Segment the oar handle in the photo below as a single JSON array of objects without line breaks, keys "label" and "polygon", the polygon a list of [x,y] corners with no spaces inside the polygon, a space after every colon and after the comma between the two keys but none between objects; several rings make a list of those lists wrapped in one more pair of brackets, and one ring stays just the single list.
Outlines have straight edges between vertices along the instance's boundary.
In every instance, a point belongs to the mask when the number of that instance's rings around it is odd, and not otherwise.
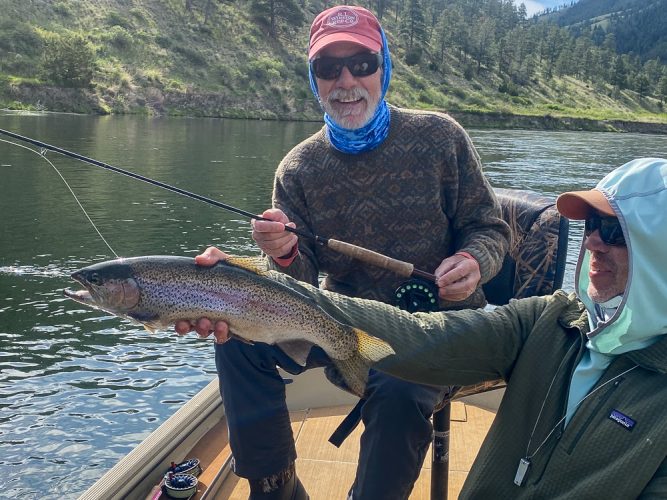
[{"label": "oar handle", "polygon": [[345,242],[329,238],[327,241],[327,247],[340,253],[378,267],[389,270],[400,276],[407,277],[420,277],[435,282],[435,275],[415,269],[413,264],[398,260],[365,248]]}]

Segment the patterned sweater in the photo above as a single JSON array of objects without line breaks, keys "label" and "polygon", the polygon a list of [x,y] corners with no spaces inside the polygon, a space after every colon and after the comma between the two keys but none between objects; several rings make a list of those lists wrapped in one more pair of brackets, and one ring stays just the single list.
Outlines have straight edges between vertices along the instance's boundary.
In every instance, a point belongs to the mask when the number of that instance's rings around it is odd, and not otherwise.
[{"label": "patterned sweater", "polygon": [[[480,159],[468,135],[458,123],[445,114],[407,110],[391,106],[391,128],[388,138],[375,150],[355,155],[341,153],[330,146],[323,129],[293,148],[282,161],[276,173],[272,206],[283,210],[299,229],[361,246],[412,264],[419,270],[433,273],[443,259],[458,251],[467,251],[479,262],[483,284],[499,271],[508,246],[509,228],[502,219],[499,205],[483,173]],[[282,268],[272,261],[271,266],[301,280],[317,285],[319,273],[327,275],[321,287],[347,295],[391,302],[395,290],[404,279],[391,272],[366,264],[300,238],[299,245],[300,254],[290,266]],[[442,308],[480,307],[486,303],[480,288],[464,302],[439,304]]]}]

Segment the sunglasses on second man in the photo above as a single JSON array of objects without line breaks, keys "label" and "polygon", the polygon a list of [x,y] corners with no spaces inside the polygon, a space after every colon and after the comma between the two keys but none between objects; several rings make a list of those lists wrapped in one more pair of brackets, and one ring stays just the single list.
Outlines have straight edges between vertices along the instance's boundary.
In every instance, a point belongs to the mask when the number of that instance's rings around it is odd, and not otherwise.
[{"label": "sunglasses on second man", "polygon": [[339,58],[323,56],[312,60],[310,64],[314,75],[318,78],[324,80],[334,80],[338,78],[342,72],[343,68],[347,67],[351,74],[355,77],[365,77],[374,74],[382,65],[382,57],[380,53],[363,52],[352,56]]},{"label": "sunglasses on second man", "polygon": [[597,230],[599,230],[600,239],[607,245],[612,246],[625,246],[626,244],[622,229],[618,218],[614,217],[602,216],[598,214],[594,214],[585,219],[585,234],[587,237]]}]

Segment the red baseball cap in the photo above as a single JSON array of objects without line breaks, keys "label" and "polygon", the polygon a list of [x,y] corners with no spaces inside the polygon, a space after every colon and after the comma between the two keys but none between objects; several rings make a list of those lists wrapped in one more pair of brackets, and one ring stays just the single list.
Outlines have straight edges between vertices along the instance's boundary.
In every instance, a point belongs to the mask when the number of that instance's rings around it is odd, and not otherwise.
[{"label": "red baseball cap", "polygon": [[356,6],[336,6],[321,12],[315,19],[311,26],[308,59],[310,60],[325,47],[335,42],[346,41],[354,43],[366,48],[373,52],[379,52],[382,47],[382,40],[379,21],[371,12],[364,8]]}]

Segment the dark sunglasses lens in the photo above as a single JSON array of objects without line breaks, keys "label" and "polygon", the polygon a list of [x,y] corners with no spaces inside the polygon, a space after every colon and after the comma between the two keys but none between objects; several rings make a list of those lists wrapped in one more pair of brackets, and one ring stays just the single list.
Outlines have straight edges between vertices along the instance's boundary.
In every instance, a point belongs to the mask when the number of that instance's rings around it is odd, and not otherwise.
[{"label": "dark sunglasses lens", "polygon": [[344,63],[343,59],[335,58],[326,58],[315,59],[312,63],[313,72],[317,78],[325,80],[330,80],[338,78],[340,76]]},{"label": "dark sunglasses lens", "polygon": [[365,53],[345,58],[323,57],[316,59],[311,63],[313,72],[317,78],[325,80],[332,80],[338,78],[342,71],[343,67],[347,67],[351,74],[356,77],[362,77],[371,75],[375,73],[379,67],[379,58],[378,54]]},{"label": "dark sunglasses lens", "polygon": [[599,229],[600,218],[598,217],[590,217],[585,220],[585,235],[588,236],[594,232],[595,230]]},{"label": "dark sunglasses lens", "polygon": [[379,66],[379,57],[375,54],[362,54],[348,58],[347,64],[346,64],[352,75],[356,77],[362,77],[371,75],[375,73]]},{"label": "dark sunglasses lens", "polygon": [[599,230],[601,239],[606,245],[616,246],[625,245],[625,241],[620,223],[618,219],[614,217],[604,217],[594,216],[585,220],[585,234],[588,236],[596,230]]}]

